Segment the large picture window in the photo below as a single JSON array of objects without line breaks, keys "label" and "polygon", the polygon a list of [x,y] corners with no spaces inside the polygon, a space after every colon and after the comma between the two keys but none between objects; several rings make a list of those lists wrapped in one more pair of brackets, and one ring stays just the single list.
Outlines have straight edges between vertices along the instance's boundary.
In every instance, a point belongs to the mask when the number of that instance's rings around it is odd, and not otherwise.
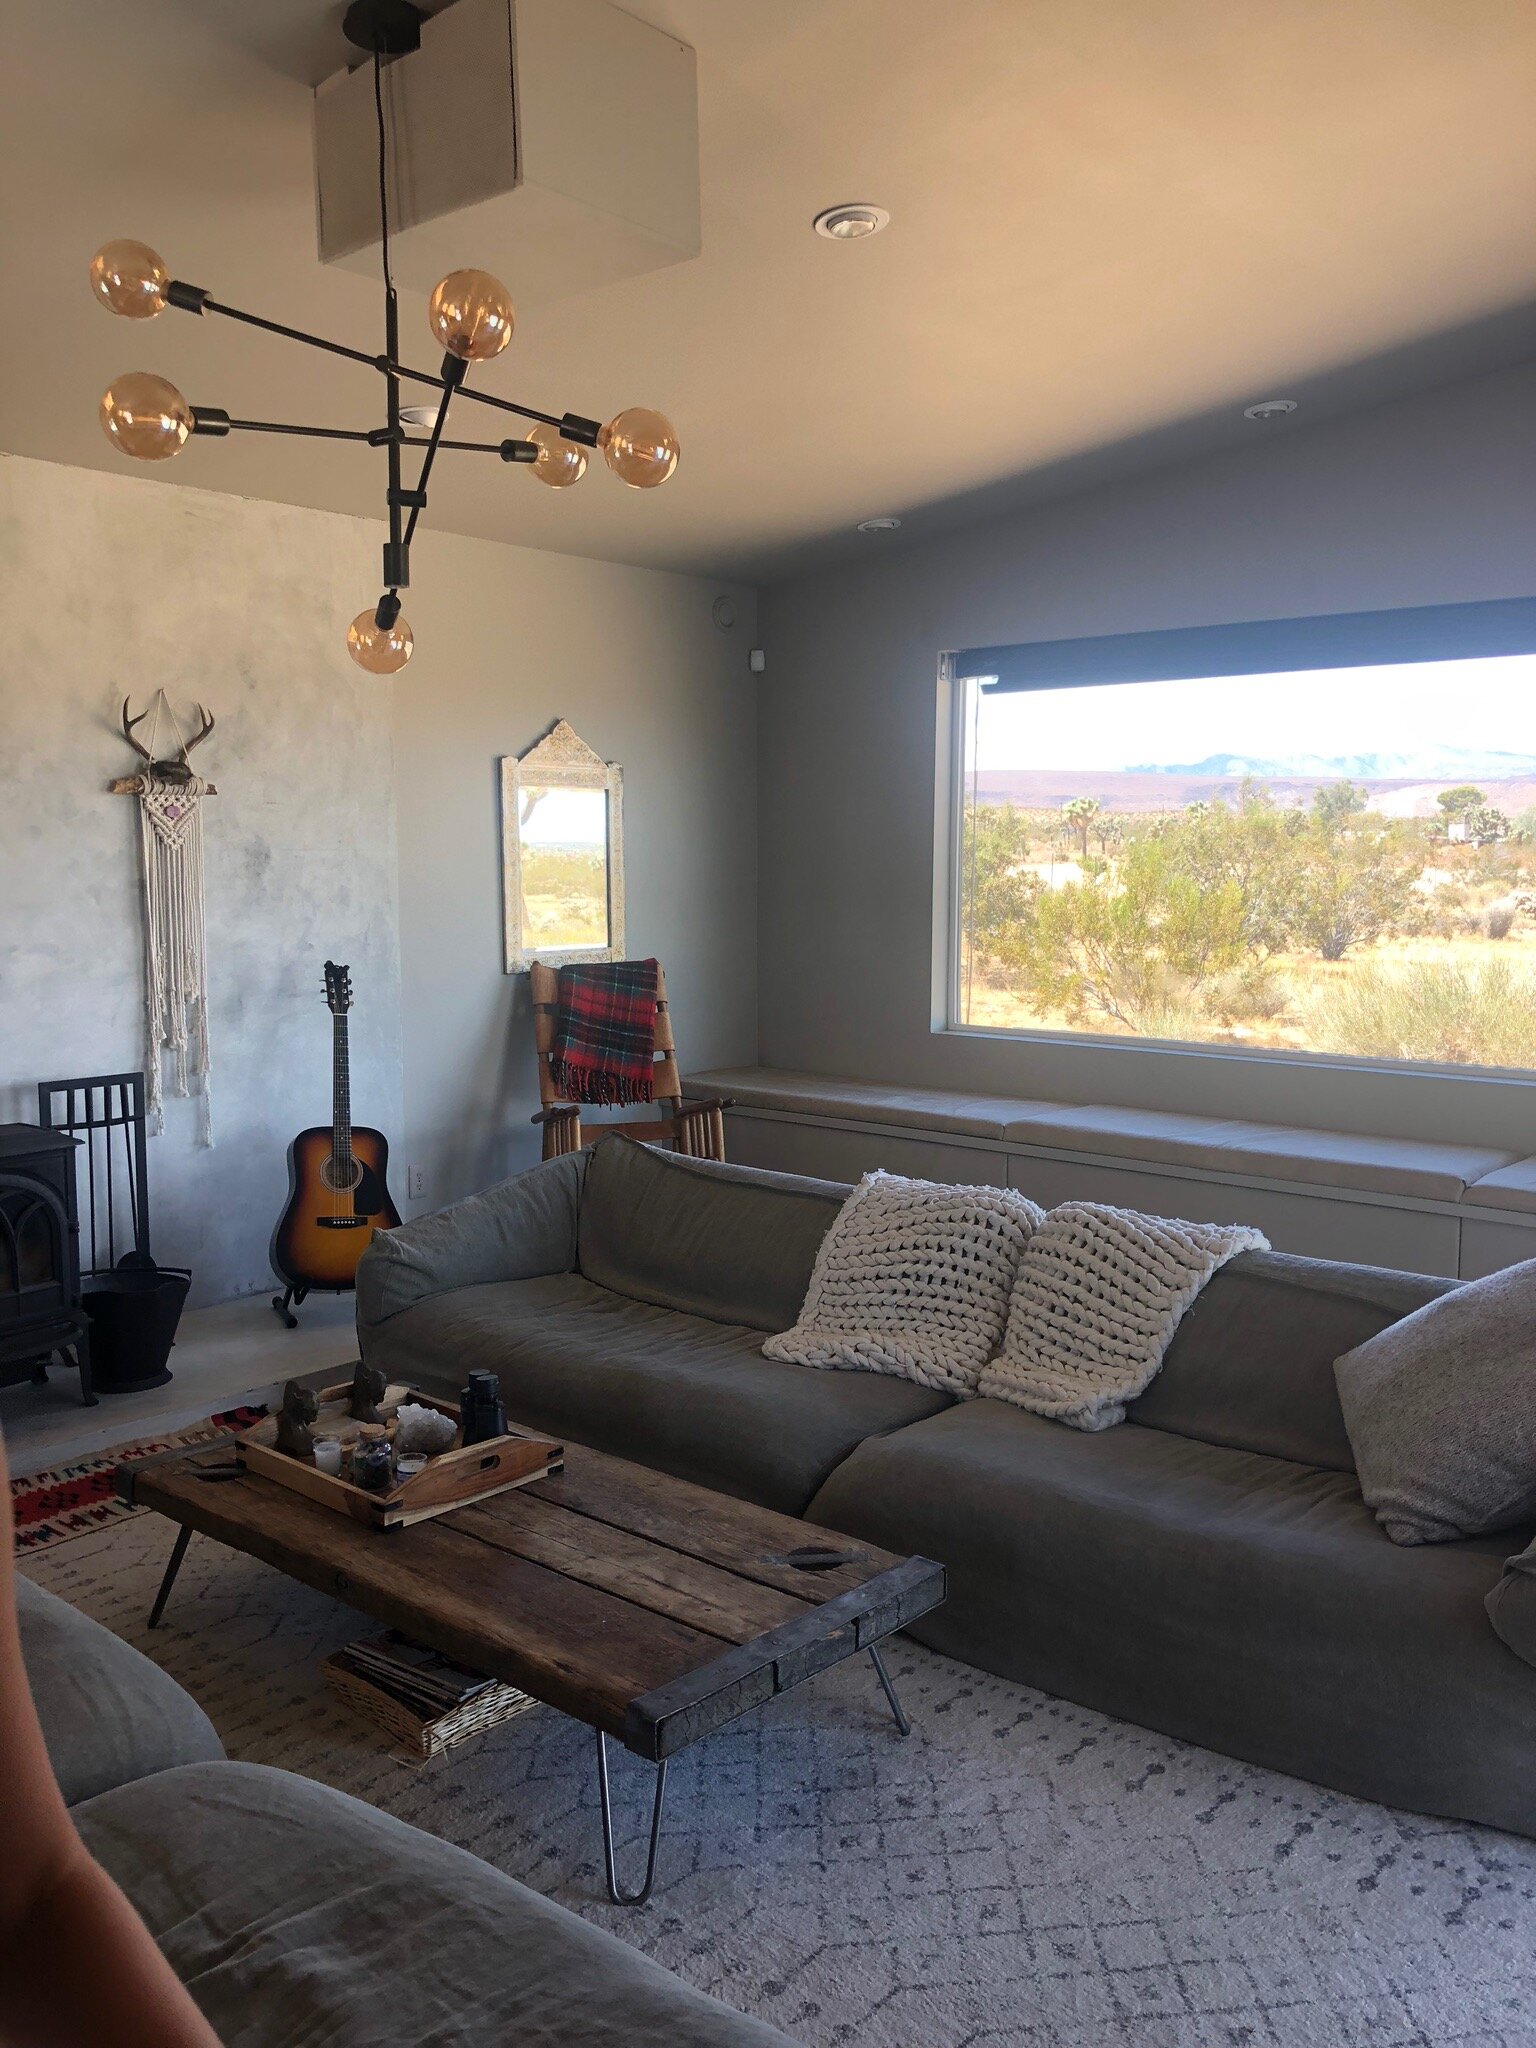
[{"label": "large picture window", "polygon": [[969,1029],[1097,1035],[1275,1053],[1536,1070],[1536,654],[1035,687],[977,676],[955,682],[951,1023]]}]

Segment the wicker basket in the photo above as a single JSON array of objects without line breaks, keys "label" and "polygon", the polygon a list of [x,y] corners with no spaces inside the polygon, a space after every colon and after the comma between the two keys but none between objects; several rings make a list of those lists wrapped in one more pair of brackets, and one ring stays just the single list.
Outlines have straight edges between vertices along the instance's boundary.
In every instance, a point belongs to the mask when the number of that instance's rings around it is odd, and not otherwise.
[{"label": "wicker basket", "polygon": [[326,1678],[336,1696],[374,1726],[385,1731],[414,1758],[425,1760],[442,1754],[455,1745],[494,1728],[538,1704],[536,1700],[516,1687],[495,1681],[462,1705],[435,1719],[425,1719],[413,1709],[342,1663],[336,1654],[323,1661]]}]

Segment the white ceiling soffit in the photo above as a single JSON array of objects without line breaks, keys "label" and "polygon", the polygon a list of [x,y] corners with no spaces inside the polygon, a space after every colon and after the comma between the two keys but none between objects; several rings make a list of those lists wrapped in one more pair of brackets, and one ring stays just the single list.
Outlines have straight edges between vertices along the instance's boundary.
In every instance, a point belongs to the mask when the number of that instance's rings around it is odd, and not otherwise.
[{"label": "white ceiling soffit", "polygon": [[[944,0],[646,0],[631,10],[697,50],[703,217],[700,257],[527,310],[508,353],[474,376],[502,395],[601,418],[638,403],[668,412],[683,439],[679,473],[658,492],[627,491],[597,462],[577,489],[554,493],[487,457],[443,461],[422,538],[444,529],[619,560],[764,577],[888,544],[851,531],[873,512],[903,516],[900,540],[1150,462],[1276,432],[1532,352],[1536,285],[1536,7],[1509,0]],[[0,126],[0,201],[12,317],[3,334],[4,446],[55,461],[125,468],[95,423],[98,393],[122,369],[158,368],[196,401],[255,417],[367,426],[378,412],[370,373],[215,319],[112,320],[88,296],[84,266],[101,240],[131,234],[159,247],[174,272],[236,305],[371,348],[379,336],[377,287],[316,260],[309,88],[345,60],[337,0],[57,0],[47,8],[15,2],[6,12],[7,118]],[[368,449],[256,437],[195,441],[170,464],[135,475],[378,516],[383,464]],[[885,231],[845,245],[812,234],[817,211],[853,199],[889,209]],[[1293,423],[1256,428],[1240,407],[1277,393],[1308,398]],[[419,291],[401,303],[408,358],[434,366]],[[479,229],[460,257],[518,282],[514,257]]]}]

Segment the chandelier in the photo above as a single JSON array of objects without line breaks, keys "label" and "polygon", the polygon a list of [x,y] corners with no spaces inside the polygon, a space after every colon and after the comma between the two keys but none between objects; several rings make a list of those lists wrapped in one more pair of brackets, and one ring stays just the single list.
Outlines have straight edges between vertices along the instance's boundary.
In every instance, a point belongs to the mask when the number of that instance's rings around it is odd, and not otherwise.
[{"label": "chandelier", "polygon": [[[376,355],[222,303],[204,288],[171,278],[157,252],[136,240],[110,240],[93,256],[89,274],[93,293],[111,312],[130,319],[148,319],[171,307],[202,317],[214,313],[363,365],[384,379],[385,417],[380,426],[351,428],[236,418],[221,407],[190,405],[173,383],[152,372],[133,371],[113,379],[100,401],[100,425],[116,449],[135,460],[158,461],[177,455],[192,435],[224,437],[234,432],[267,433],[365,444],[386,452],[388,539],[383,547],[382,597],[352,620],[345,637],[352,659],[373,675],[396,674],[410,658],[415,643],[399,597],[409,584],[409,552],[436,457],[441,450],[478,452],[530,467],[535,478],[554,489],[576,484],[586,472],[588,447],[600,448],[610,470],[626,485],[646,490],[665,482],[677,468],[677,434],[663,414],[644,407],[627,408],[605,423],[570,412],[555,415],[475,389],[466,382],[469,367],[499,357],[514,336],[514,306],[506,287],[483,269],[459,269],[440,280],[428,300],[428,327],[445,352],[437,374],[411,368],[400,360],[397,298],[390,271],[386,128],[382,87],[383,59],[418,48],[421,12],[407,0],[355,0],[343,22],[349,41],[372,53],[378,144],[384,349]],[[525,438],[480,441],[444,438],[450,404],[456,395],[533,423]],[[402,407],[402,385],[433,387],[436,405]],[[403,482],[403,449],[423,449],[415,484]]]}]

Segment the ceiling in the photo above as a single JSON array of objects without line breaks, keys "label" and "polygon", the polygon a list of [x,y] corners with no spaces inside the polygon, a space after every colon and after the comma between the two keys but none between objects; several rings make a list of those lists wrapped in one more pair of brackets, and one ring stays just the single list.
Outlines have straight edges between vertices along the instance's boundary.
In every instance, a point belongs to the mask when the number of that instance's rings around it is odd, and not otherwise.
[{"label": "ceiling", "polygon": [[[1151,461],[1299,428],[1335,412],[1536,352],[1536,9],[1524,0],[782,0],[638,0],[632,9],[698,50],[704,250],[699,259],[528,310],[506,355],[476,377],[505,396],[602,417],[635,402],[660,407],[678,423],[684,459],[663,491],[628,492],[601,469],[560,494],[482,457],[445,458],[433,484],[429,526],[623,561],[764,579],[889,544],[851,531],[873,513],[903,516],[901,540]],[[367,372],[229,324],[175,314],[133,329],[92,305],[83,273],[101,240],[131,234],[226,301],[369,348],[377,345],[378,289],[315,258],[308,87],[344,60],[337,0],[6,0],[7,115],[0,147],[0,212],[13,314],[3,334],[4,447],[83,466],[121,467],[94,419],[100,389],[130,366],[163,370],[195,401],[258,417],[366,426],[376,403]],[[361,448],[257,437],[193,443],[157,476],[247,495],[378,515],[382,458]],[[830,244],[810,232],[818,208],[853,198],[888,207],[891,227],[865,243]],[[1241,406],[1277,392],[1306,399],[1290,424],[1252,427]],[[402,294],[408,359],[434,366],[419,293]],[[502,269],[498,248],[479,243],[463,260]]]}]

